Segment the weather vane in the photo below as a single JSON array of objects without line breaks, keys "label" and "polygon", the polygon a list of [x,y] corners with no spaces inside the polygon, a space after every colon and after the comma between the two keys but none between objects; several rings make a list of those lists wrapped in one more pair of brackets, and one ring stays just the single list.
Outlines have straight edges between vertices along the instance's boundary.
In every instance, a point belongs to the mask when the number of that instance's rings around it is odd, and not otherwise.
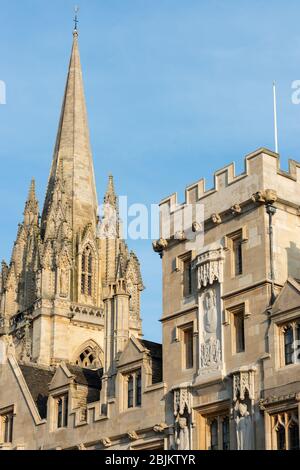
[{"label": "weather vane", "polygon": [[75,16],[74,20],[75,26],[75,31],[77,31],[78,21],[79,23],[78,17],[79,7],[77,6],[76,5],[74,9],[75,11]]}]

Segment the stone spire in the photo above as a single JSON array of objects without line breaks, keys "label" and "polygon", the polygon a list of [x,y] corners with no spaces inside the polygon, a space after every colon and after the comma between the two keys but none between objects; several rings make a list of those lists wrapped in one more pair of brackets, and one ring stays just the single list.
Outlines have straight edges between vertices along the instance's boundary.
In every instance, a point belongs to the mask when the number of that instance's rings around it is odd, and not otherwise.
[{"label": "stone spire", "polygon": [[78,43],[78,33],[75,29],[73,33],[73,44],[67,80],[57,136],[56,142],[42,217],[42,236],[44,236],[54,201],[57,197],[54,190],[62,172],[64,177],[64,197],[70,208],[71,217],[70,224],[74,234],[88,224],[96,226],[97,202],[93,163],[91,149],[82,75]]}]

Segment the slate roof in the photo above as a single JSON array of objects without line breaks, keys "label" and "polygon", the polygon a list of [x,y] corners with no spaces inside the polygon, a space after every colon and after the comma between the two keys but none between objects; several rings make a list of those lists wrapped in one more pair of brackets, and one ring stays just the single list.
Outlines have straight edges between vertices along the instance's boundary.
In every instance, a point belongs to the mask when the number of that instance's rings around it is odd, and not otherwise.
[{"label": "slate roof", "polygon": [[162,344],[146,340],[139,340],[142,345],[147,349],[149,350],[152,360],[152,384],[154,384],[162,382],[163,377],[162,376]]},{"label": "slate roof", "polygon": [[54,375],[54,371],[36,366],[31,364],[18,364],[21,370],[27,385],[35,403],[37,407],[41,418],[45,419],[47,415],[47,401],[49,393],[49,385]]},{"label": "slate roof", "polygon": [[75,382],[78,384],[84,385],[89,387],[90,388],[94,388],[98,390],[102,389],[101,388],[101,378],[103,374],[103,369],[95,370],[87,369],[72,365],[68,364],[66,364],[66,365],[68,369],[75,377]]},{"label": "slate roof", "polygon": [[[44,368],[43,368],[34,364],[24,364],[20,363],[19,365],[27,385],[39,412],[41,418],[44,419],[47,417],[47,402],[49,394],[49,385],[56,371]],[[75,382],[78,384],[83,385],[88,387],[89,391],[87,398],[87,403],[98,400],[101,388],[101,378],[103,374],[103,369],[95,370],[84,369],[77,366],[67,364],[67,367],[71,374],[75,376]],[[92,392],[93,389],[96,393]]]}]

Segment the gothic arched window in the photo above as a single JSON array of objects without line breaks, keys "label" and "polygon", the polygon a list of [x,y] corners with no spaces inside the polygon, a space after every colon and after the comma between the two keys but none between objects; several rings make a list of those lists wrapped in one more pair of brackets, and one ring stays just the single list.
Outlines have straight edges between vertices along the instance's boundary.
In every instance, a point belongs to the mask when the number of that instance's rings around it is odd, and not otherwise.
[{"label": "gothic arched window", "polygon": [[82,256],[81,265],[81,293],[85,295],[92,296],[92,291],[93,291],[92,287],[93,269],[93,258],[91,249],[88,245],[83,252]]},{"label": "gothic arched window", "polygon": [[87,347],[79,356],[77,360],[76,361],[76,365],[77,365],[84,368],[89,368],[93,369],[96,368],[101,367],[101,365],[96,352],[92,347]]}]

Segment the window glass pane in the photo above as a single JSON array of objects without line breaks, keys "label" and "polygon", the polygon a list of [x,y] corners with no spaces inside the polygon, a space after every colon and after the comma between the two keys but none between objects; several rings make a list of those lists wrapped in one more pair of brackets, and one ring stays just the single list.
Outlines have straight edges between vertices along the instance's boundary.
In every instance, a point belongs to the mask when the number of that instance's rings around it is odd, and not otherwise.
[{"label": "window glass pane", "polygon": [[183,264],[184,288],[184,296],[188,296],[191,295],[192,291],[192,268],[191,259],[187,259],[189,260],[185,260]]},{"label": "window glass pane", "polygon": [[222,430],[223,446],[223,450],[229,450],[230,448],[230,441],[229,422],[229,418],[227,417],[226,416],[223,420],[222,425]]},{"label": "window glass pane", "polygon": [[240,237],[233,240],[233,246],[234,266],[234,272],[235,276],[241,275],[243,270],[242,255],[242,241]]},{"label": "window glass pane", "polygon": [[285,442],[285,431],[284,427],[280,425],[277,430],[277,449],[280,450],[285,450],[286,447]]},{"label": "window glass pane", "polygon": [[285,360],[285,364],[288,365],[293,363],[293,330],[291,326],[290,326],[285,330],[284,335],[284,342]]},{"label": "window glass pane", "polygon": [[193,368],[193,330],[194,329],[191,328],[184,330],[184,343],[185,363],[185,367],[186,369]]},{"label": "window glass pane", "polygon": [[66,427],[67,427],[68,421],[68,396],[65,396],[64,399],[64,403],[63,401],[64,407],[64,421],[63,425]]},{"label": "window glass pane", "polygon": [[61,398],[57,400],[57,427],[60,428],[62,427],[62,400]]},{"label": "window glass pane", "polygon": [[292,423],[289,428],[289,449],[292,450],[298,450],[299,448],[299,428],[297,424],[296,423]]},{"label": "window glass pane", "polygon": [[218,423],[217,419],[214,419],[211,423],[210,428],[211,446],[210,445],[211,450],[218,450]]},{"label": "window glass pane", "polygon": [[133,406],[133,376],[130,376],[128,380],[128,408],[132,408]]},{"label": "window glass pane", "polygon": [[136,377],[136,405],[139,406],[141,405],[142,398],[141,393],[141,384],[142,386],[141,379],[141,373],[139,372]]},{"label": "window glass pane", "polygon": [[245,350],[245,341],[244,320],[244,313],[242,310],[242,312],[235,314],[234,315],[234,321],[235,341],[235,349],[237,353],[242,352]]}]

